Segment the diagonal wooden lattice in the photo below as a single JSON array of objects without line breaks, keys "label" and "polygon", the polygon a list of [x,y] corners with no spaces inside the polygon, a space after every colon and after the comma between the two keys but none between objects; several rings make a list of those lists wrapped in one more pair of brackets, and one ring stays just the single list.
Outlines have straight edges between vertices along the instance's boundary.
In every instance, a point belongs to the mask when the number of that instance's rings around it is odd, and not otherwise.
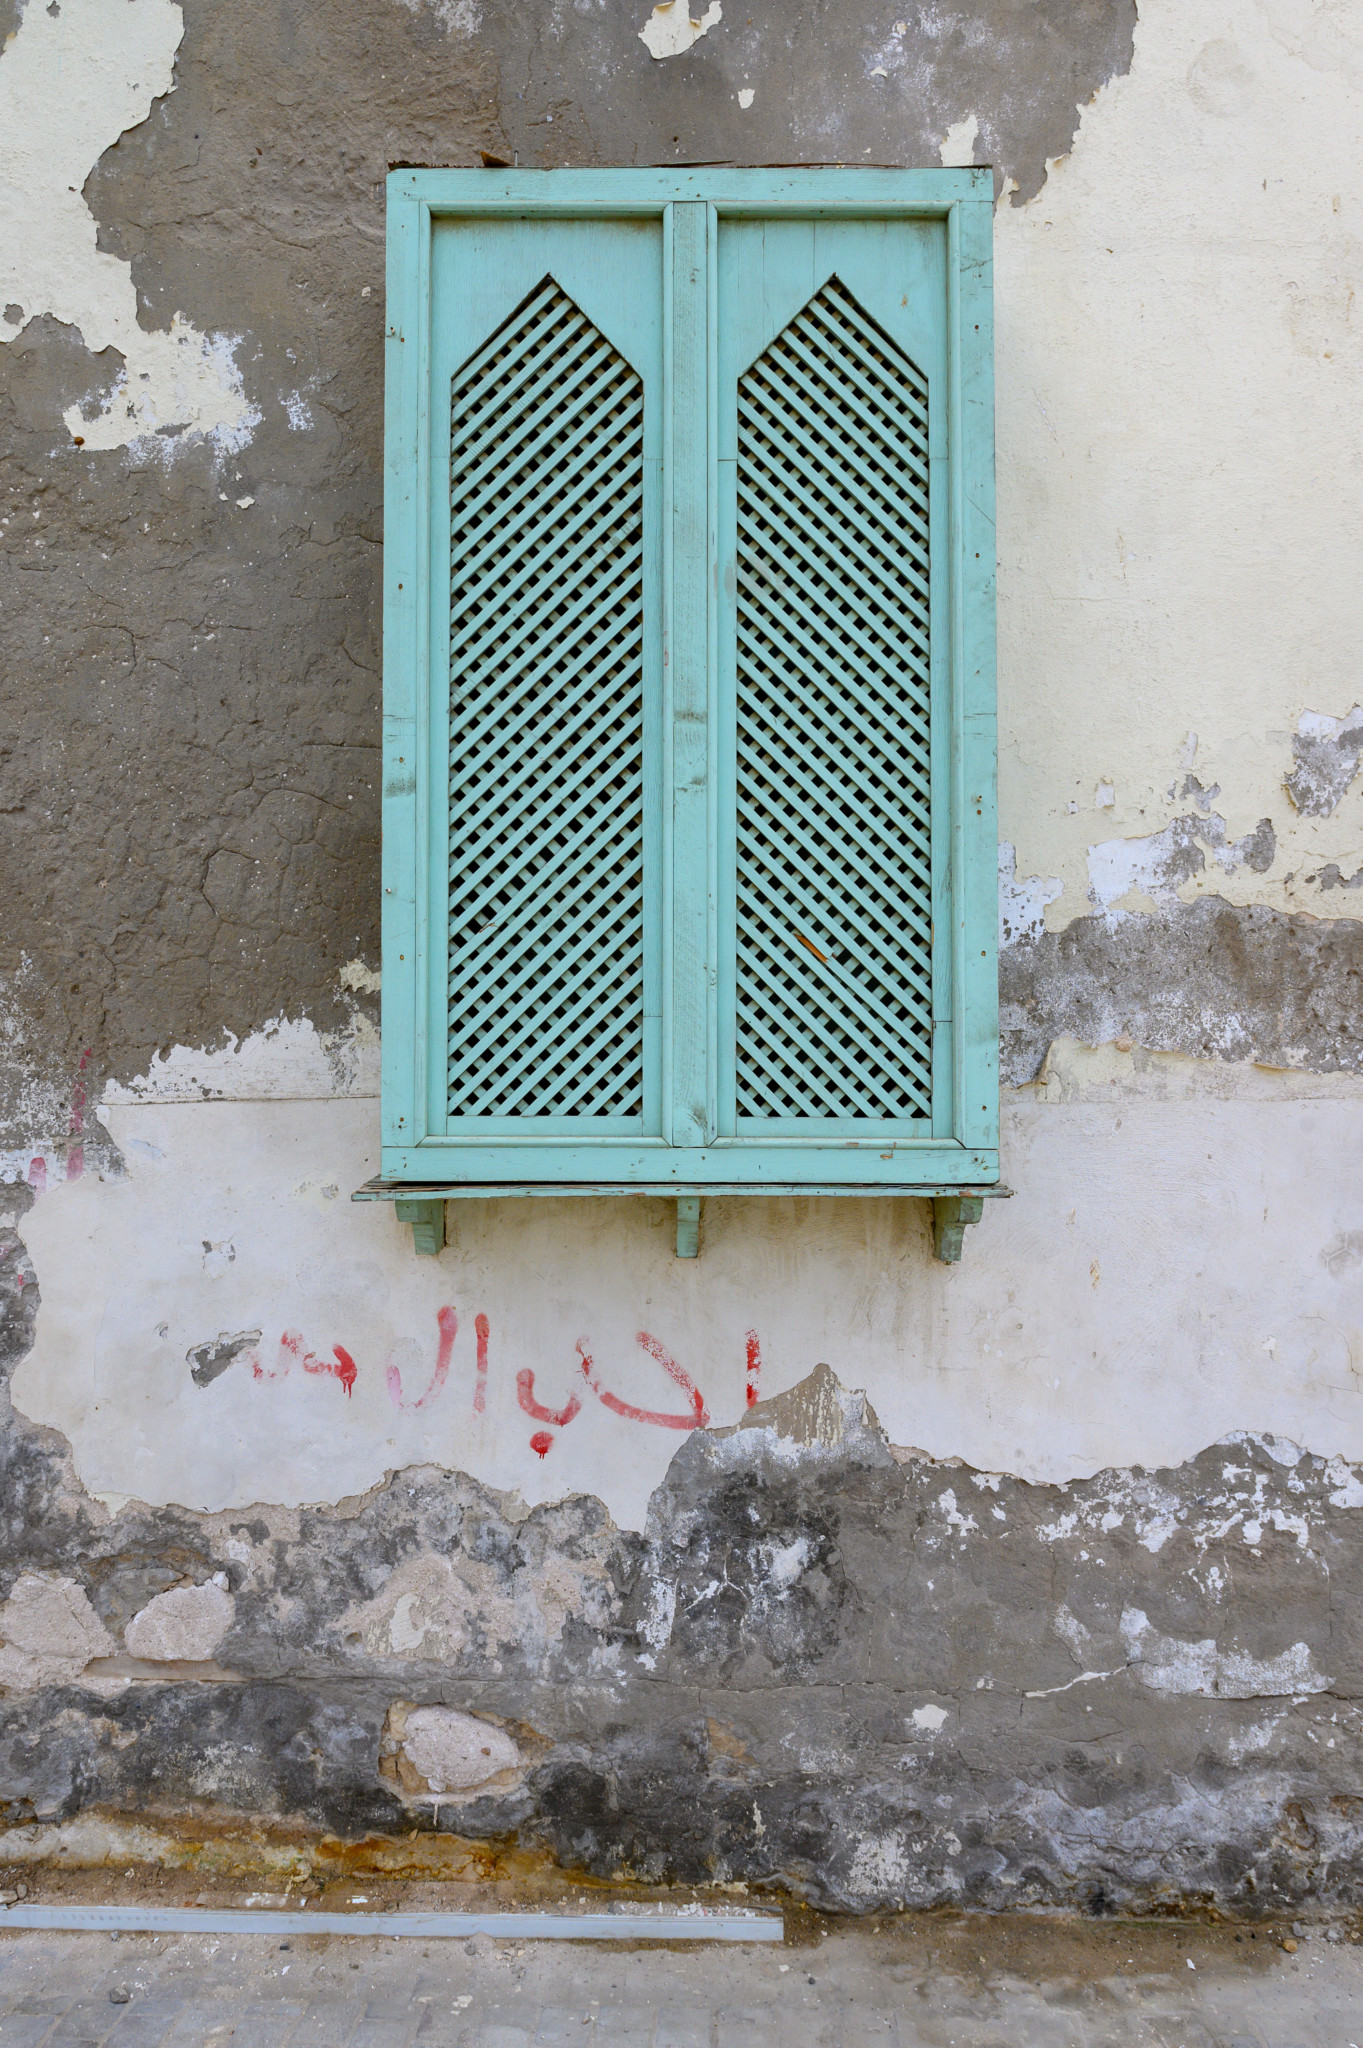
[{"label": "diagonal wooden lattice", "polygon": [[643,395],[641,378],[547,275],[453,376],[451,458],[448,1108],[458,1116],[638,1116],[643,1092]]},{"label": "diagonal wooden lattice", "polygon": [[928,423],[926,381],[905,354],[833,276],[739,380],[737,524],[737,1107],[740,1117],[896,1119],[930,1115],[932,1038],[929,695]]}]

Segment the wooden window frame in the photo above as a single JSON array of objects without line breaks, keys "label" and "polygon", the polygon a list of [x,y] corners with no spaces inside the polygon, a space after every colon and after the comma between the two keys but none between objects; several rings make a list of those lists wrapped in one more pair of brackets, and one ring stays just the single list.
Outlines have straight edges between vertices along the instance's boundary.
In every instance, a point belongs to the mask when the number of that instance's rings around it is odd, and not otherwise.
[{"label": "wooden window frame", "polygon": [[[383,682],[382,1157],[375,1195],[764,1191],[962,1194],[993,1192],[999,1176],[992,270],[992,173],[983,169],[849,170],[394,171],[388,181]],[[430,1106],[430,980],[445,960],[444,903],[433,899],[427,861],[431,806],[442,800],[448,768],[430,746],[432,666],[430,524],[432,421],[432,226],[445,217],[660,218],[664,232],[664,346],[671,430],[712,435],[708,474],[716,476],[712,434],[715,294],[708,292],[709,332],[695,319],[696,298],[668,291],[671,264],[712,264],[724,219],[935,219],[946,225],[948,559],[931,570],[948,578],[949,680],[943,750],[934,739],[933,814],[948,813],[946,871],[933,897],[950,935],[949,988],[938,1015],[949,1040],[949,1086],[925,1136],[837,1137],[719,1138],[700,1144],[610,1136],[550,1139],[534,1131],[455,1141]],[[718,950],[714,744],[708,762],[692,763],[710,796],[688,822],[671,815],[664,828],[696,868],[687,932],[671,932],[662,953],[671,1000],[713,1003]],[[674,662],[665,690],[715,711],[716,629],[673,636],[676,608],[706,606],[715,536],[712,480],[710,508],[664,506],[664,629],[667,645],[710,648],[695,674]],[[664,1053],[664,1099],[715,1089],[713,1019],[708,1074],[677,1076]],[[675,963],[701,955],[710,972],[680,990]],[[708,518],[708,555],[675,542]],[[664,787],[677,793],[689,766],[669,756]],[[681,728],[665,709],[666,731]]]}]

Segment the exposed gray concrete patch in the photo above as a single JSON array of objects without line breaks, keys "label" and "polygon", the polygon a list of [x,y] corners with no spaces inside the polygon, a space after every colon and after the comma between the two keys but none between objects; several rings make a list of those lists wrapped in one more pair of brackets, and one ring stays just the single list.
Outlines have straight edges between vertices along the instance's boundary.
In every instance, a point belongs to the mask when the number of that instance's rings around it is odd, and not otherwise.
[{"label": "exposed gray concrete patch", "polygon": [[[783,1394],[749,1409],[737,1426],[741,1430],[760,1429],[804,1455],[835,1454],[871,1464],[884,1464],[891,1456],[877,1417],[863,1393],[846,1390],[829,1367],[820,1364],[807,1378]],[[729,1438],[733,1432],[719,1428],[711,1433],[716,1442]]]},{"label": "exposed gray concrete patch", "polygon": [[1313,879],[1317,880],[1322,891],[1327,891],[1337,887],[1347,890],[1363,888],[1363,866],[1353,874],[1345,877],[1338,863],[1325,864],[1316,877],[1305,877],[1309,881]]},{"label": "exposed gray concrete patch", "polygon": [[250,1352],[261,1340],[262,1332],[257,1329],[232,1333],[220,1332],[216,1340],[191,1348],[185,1358],[191,1369],[191,1378],[196,1386],[207,1387],[224,1372],[244,1353]]},{"label": "exposed gray concrete patch", "polygon": [[1077,918],[1059,932],[1044,932],[1005,949],[999,959],[1003,1076],[1016,1087],[1036,1079],[1052,1038],[1066,1035],[1095,1046],[1125,1037],[1150,1049],[1324,1072],[1363,1072],[1363,925],[1352,919],[1324,921],[1206,896],[1137,916]]},{"label": "exposed gray concrete patch", "polygon": [[501,115],[508,149],[524,163],[716,161],[743,163],[866,162],[936,166],[947,129],[974,117],[979,125],[974,157],[1014,180],[1023,199],[1040,189],[1047,160],[1067,153],[1079,114],[1101,84],[1129,67],[1136,8],[1125,0],[1046,0],[1021,12],[982,0],[888,8],[879,15],[768,0],[730,9],[683,53],[658,64],[638,40],[646,6],[545,11],[517,0],[514,5],[484,12],[477,43],[494,53],[502,88]]},{"label": "exposed gray concrete patch", "polygon": [[1333,812],[1356,776],[1363,753],[1363,705],[1357,705],[1340,719],[1314,712],[1304,712],[1293,740],[1294,767],[1284,784],[1297,810],[1305,816],[1328,816]]}]

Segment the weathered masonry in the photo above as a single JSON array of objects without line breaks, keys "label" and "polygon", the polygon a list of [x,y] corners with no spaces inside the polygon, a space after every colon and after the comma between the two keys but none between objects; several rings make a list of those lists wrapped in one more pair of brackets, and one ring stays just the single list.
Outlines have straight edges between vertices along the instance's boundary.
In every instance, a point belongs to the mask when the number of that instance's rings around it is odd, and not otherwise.
[{"label": "weathered masonry", "polygon": [[[1208,1900],[1238,1912],[1357,1900],[1363,1631],[1363,938],[1363,427],[1363,23],[1335,0],[1118,0],[938,8],[479,6],[479,0],[0,0],[0,1293],[6,1390],[0,1445],[0,1863],[221,1859],[276,1868],[468,1869],[510,1849],[599,1876],[769,1885],[853,1912],[938,1901],[1132,1907]],[[475,1147],[403,1176],[392,1074],[416,1071],[382,916],[380,808],[403,800],[381,582],[407,580],[384,495],[385,187],[497,195],[587,172],[717,209],[713,274],[754,334],[732,381],[765,361],[750,413],[767,564],[801,540],[795,477],[779,473],[776,335],[823,351],[877,323],[880,405],[935,379],[875,266],[841,254],[762,324],[751,262],[725,272],[724,184],[968,192],[993,257],[998,696],[998,1199],[944,1259],[927,1198],[822,1192],[832,1174],[694,1196],[678,1259],[678,1178],[627,1165],[665,1101],[738,1123],[740,1101],[839,1121],[863,1085],[907,1123],[937,1116],[925,1028],[947,1021],[835,862],[860,960],[762,953],[802,890],[794,803],[755,804],[725,884],[753,980],[850,1004],[811,1066],[754,1002],[750,1036],[682,1039],[700,1092],[663,1084],[663,841],[641,847],[626,784],[666,786],[647,608],[663,605],[661,497],[636,641],[626,592],[593,741],[599,828],[631,842],[591,910],[619,1053],[582,1066],[622,1153],[564,1193],[523,1197],[499,1160],[486,1197],[434,1198],[484,1168]],[[441,370],[450,453],[513,315],[560,395],[578,348],[613,394],[598,466],[622,503],[663,450],[648,379],[662,370],[646,278],[626,255],[474,266]],[[452,778],[438,855],[465,893],[459,989],[514,990],[489,1026],[430,977],[427,1046],[459,1115],[571,1114],[572,940],[542,918],[522,959],[467,894],[490,785]],[[819,842],[877,847],[908,929],[938,883],[907,865],[911,839],[836,804],[863,704],[820,726]],[[902,535],[821,510],[820,604],[872,604],[912,562]],[[477,530],[452,526],[442,632],[477,634]],[[797,662],[748,697],[756,760],[793,779],[772,717],[813,672]],[[439,670],[430,701],[444,767],[481,744]],[[900,494],[911,433],[846,445]],[[517,759],[565,767],[563,722],[547,711]],[[741,1013],[738,943],[715,963],[714,1019]],[[401,1177],[420,1217],[351,1194]],[[485,888],[525,841],[513,804]],[[863,1031],[866,986],[893,1016]]]}]

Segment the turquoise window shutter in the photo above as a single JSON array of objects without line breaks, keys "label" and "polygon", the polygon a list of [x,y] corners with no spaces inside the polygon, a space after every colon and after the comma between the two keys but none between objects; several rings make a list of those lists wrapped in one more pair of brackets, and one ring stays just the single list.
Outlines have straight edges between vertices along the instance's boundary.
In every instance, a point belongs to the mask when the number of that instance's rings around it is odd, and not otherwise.
[{"label": "turquoise window shutter", "polygon": [[930,718],[929,388],[914,364],[833,274],[738,379],[736,464],[735,1105],[739,1122],[931,1119],[933,1049]]},{"label": "turquoise window shutter", "polygon": [[625,1119],[641,1127],[644,1095],[644,403],[642,378],[548,274],[452,376],[450,464],[448,1117],[458,1126],[487,1119]]},{"label": "turquoise window shutter", "polygon": [[383,1176],[388,1189],[986,1189],[997,1180],[990,178],[977,172],[487,172],[394,172],[390,184],[385,673]]}]

